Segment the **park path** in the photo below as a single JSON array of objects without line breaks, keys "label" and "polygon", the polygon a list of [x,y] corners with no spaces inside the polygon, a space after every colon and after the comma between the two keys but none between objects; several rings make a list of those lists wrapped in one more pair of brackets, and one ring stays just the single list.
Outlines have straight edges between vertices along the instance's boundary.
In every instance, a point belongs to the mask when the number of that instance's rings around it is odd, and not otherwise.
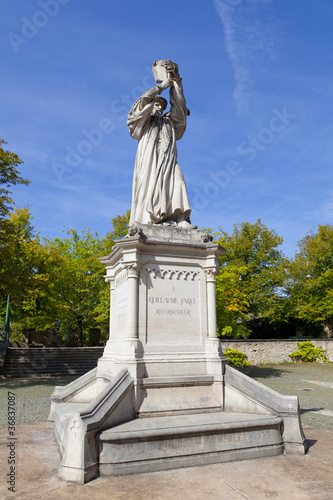
[{"label": "park path", "polygon": [[[282,394],[299,396],[302,414],[302,423],[316,427],[333,431],[333,363],[311,364],[291,364],[271,365],[245,367],[241,369],[246,374]],[[8,389],[16,394],[16,424],[46,420],[49,412],[50,404],[50,397],[56,385],[65,385],[74,379],[66,377],[65,378],[25,379],[0,379],[0,428],[6,427],[6,415],[7,395]]]}]

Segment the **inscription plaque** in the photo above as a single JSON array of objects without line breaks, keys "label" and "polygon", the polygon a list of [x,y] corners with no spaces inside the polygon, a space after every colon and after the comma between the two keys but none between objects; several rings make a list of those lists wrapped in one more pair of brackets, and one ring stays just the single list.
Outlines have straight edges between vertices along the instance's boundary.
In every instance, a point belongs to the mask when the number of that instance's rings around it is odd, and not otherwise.
[{"label": "inscription plaque", "polygon": [[163,271],[148,270],[147,285],[147,339],[149,343],[177,343],[188,342],[197,338],[200,330],[200,284],[198,274],[193,272]]}]

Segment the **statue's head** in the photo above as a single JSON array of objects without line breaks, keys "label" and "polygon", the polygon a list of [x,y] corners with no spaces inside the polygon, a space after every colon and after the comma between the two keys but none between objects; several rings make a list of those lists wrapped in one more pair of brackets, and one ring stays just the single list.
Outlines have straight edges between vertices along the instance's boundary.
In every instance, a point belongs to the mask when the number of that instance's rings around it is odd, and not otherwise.
[{"label": "statue's head", "polygon": [[159,116],[163,116],[163,112],[166,108],[168,103],[167,100],[160,96],[156,96],[154,102],[153,110],[152,114]]}]

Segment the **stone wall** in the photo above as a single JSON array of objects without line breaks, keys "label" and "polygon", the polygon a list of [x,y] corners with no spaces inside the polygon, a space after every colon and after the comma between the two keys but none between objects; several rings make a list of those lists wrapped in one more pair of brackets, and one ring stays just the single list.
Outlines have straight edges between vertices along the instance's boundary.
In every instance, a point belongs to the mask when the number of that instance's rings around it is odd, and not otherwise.
[{"label": "stone wall", "polygon": [[[290,357],[287,355],[298,349],[297,344],[301,340],[245,340],[241,341],[221,340],[223,351],[228,347],[245,353],[251,365],[257,365],[261,363],[275,363],[292,362]],[[329,361],[333,362],[333,338],[331,339],[303,339],[306,340],[310,340],[315,346],[325,350],[325,353]]]},{"label": "stone wall", "polygon": [[39,330],[37,331],[33,329],[24,329],[23,334],[23,339],[28,339],[28,345],[34,346],[57,347],[63,346],[64,344],[62,340],[62,334],[58,330],[54,328],[43,330]]}]

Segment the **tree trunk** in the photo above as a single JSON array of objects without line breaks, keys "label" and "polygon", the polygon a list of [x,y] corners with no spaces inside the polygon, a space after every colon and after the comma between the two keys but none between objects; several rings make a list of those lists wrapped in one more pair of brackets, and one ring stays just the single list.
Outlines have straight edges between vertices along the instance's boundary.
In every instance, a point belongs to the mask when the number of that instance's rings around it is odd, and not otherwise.
[{"label": "tree trunk", "polygon": [[333,329],[332,316],[324,321],[324,326],[325,336],[329,338],[333,337]]},{"label": "tree trunk", "polygon": [[79,343],[82,348],[83,345],[83,323],[82,319],[78,319],[78,325],[79,339]]}]

